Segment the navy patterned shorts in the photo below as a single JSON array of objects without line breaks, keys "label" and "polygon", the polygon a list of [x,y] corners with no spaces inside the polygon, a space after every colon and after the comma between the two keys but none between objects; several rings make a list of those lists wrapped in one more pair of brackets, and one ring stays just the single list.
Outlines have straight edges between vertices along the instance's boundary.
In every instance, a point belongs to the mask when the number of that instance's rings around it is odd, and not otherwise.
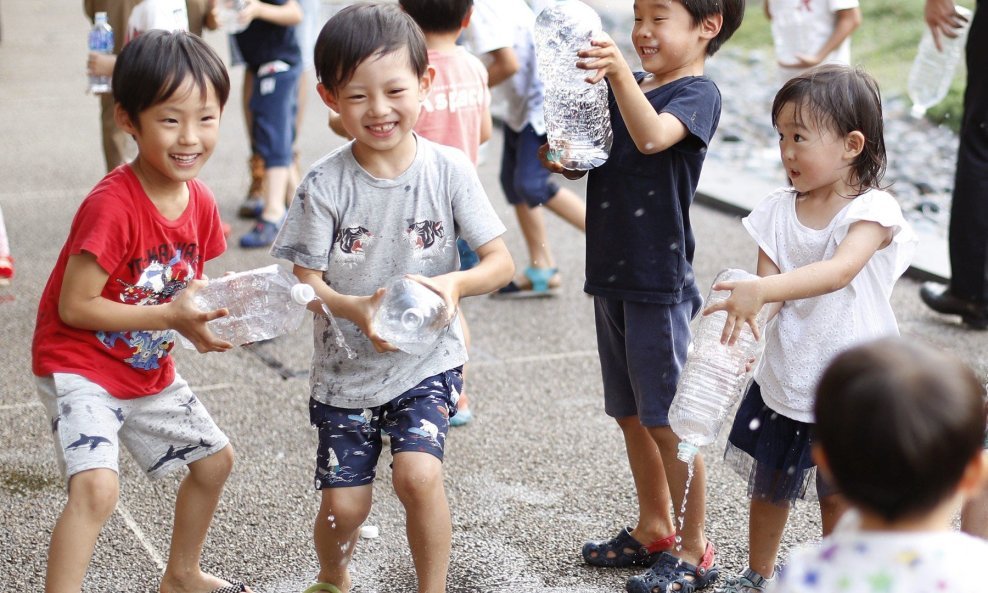
[{"label": "navy patterned shorts", "polygon": [[389,436],[392,455],[405,452],[424,452],[443,460],[446,435],[449,428],[449,416],[456,412],[456,401],[462,388],[462,368],[458,367],[427,378],[414,387],[384,405],[361,409],[339,408],[310,399],[310,422],[318,431],[317,464],[315,478],[315,489],[358,486],[371,483],[375,479],[377,462],[382,450],[382,432]]}]

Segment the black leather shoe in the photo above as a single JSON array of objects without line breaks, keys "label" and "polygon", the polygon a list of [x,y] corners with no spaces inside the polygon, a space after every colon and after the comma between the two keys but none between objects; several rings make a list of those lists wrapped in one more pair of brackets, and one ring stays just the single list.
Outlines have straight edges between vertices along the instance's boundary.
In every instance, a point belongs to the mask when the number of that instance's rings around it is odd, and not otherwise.
[{"label": "black leather shoe", "polygon": [[955,296],[950,292],[949,288],[943,285],[934,283],[926,283],[921,287],[920,294],[921,300],[929,307],[935,311],[944,314],[959,315],[964,323],[971,328],[981,330],[988,329],[988,304],[972,301]]}]

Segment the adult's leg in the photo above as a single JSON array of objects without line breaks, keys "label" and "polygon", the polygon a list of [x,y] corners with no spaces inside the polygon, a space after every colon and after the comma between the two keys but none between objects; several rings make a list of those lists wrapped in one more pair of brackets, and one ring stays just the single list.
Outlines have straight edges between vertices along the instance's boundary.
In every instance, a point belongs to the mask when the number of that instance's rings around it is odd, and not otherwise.
[{"label": "adult's leg", "polygon": [[80,472],[70,478],[68,501],[57,521],[51,535],[46,572],[45,593],[75,593],[81,591],[82,584],[93,553],[98,536],[103,526],[115,509],[119,495],[119,481],[115,471],[101,468]]},{"label": "adult's leg", "polygon": [[409,452],[395,453],[393,467],[393,482],[396,493],[406,512],[406,530],[418,581],[418,593],[445,593],[452,534],[451,518],[443,483],[442,462],[431,453]]},{"label": "adult's leg", "polygon": [[949,233],[951,271],[950,290],[954,296],[988,306],[988,6],[980,2],[974,15],[967,42],[966,53],[968,78],[964,98],[964,109],[957,160]]}]

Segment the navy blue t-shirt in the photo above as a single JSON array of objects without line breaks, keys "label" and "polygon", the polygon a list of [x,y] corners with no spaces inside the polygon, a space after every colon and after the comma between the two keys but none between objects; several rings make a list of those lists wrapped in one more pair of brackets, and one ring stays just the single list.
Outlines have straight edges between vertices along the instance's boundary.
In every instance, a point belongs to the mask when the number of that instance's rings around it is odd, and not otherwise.
[{"label": "navy blue t-shirt", "polygon": [[[646,303],[675,304],[698,295],[692,265],[695,243],[689,216],[689,208],[694,196],[708,144],[718,125],[721,108],[721,94],[713,81],[706,77],[685,77],[649,91],[645,96],[657,113],[667,112],[677,117],[689,130],[687,137],[665,151],[649,155],[639,152],[629,133],[611,91],[609,96],[613,141],[610,155],[605,164],[589,172],[587,188],[586,292],[599,296]],[[639,83],[646,73],[634,73]]]},{"label": "navy blue t-shirt", "polygon": [[[256,72],[259,66],[276,60],[280,60],[290,65],[295,65],[301,62],[301,53],[295,32],[295,27],[278,25],[262,19],[253,19],[245,30],[235,35],[235,39],[244,61],[251,70]],[[259,0],[267,4],[280,5],[286,4],[287,0]]]}]

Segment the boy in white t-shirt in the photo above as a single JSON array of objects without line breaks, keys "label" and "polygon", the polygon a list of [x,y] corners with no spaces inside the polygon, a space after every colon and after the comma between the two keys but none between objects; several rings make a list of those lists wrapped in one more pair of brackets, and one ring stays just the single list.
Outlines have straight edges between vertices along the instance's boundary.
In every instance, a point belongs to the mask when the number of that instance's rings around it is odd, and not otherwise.
[{"label": "boy in white t-shirt", "polygon": [[988,474],[988,454],[982,450],[986,421],[985,390],[975,373],[950,354],[900,338],[888,338],[855,347],[836,357],[825,371],[817,389],[814,457],[820,468],[835,483],[852,508],[836,531],[817,545],[796,550],[778,580],[769,590],[773,593],[858,593],[983,592],[986,584],[978,568],[988,557],[988,541],[952,530],[951,523],[962,500],[975,496]]},{"label": "boy in white t-shirt", "polygon": [[810,67],[827,62],[850,64],[850,38],[861,22],[861,14],[858,0],[766,0],[763,5],[767,16],[770,20],[781,84]]}]

